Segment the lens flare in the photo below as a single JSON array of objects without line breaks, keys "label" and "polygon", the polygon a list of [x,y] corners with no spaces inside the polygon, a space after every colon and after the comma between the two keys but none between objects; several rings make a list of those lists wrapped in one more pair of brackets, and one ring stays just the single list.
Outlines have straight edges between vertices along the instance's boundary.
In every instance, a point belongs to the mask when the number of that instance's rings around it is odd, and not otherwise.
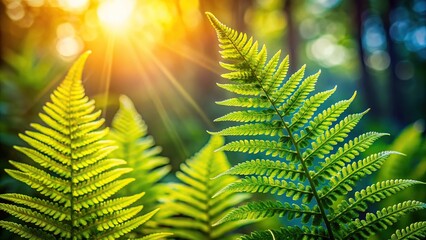
[{"label": "lens flare", "polygon": [[135,0],[104,0],[99,6],[97,12],[101,23],[108,29],[116,31],[120,31],[126,28],[131,18],[132,12],[135,4]]}]

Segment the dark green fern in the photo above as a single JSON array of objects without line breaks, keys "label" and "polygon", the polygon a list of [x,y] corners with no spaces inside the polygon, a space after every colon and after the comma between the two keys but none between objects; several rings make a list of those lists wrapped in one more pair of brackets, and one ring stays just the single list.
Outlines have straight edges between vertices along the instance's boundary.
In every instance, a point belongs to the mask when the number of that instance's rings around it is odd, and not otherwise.
[{"label": "dark green fern", "polygon": [[[368,132],[349,140],[348,136],[367,111],[342,117],[342,113],[347,109],[354,98],[355,94],[349,99],[334,103],[317,114],[317,109],[335,92],[336,88],[313,94],[320,72],[304,78],[305,66],[285,80],[289,66],[289,56],[279,63],[280,52],[276,53],[271,59],[267,60],[267,48],[263,45],[259,51],[257,41],[222,24],[212,14],[206,13],[217,33],[222,56],[226,62],[221,62],[221,66],[230,71],[221,76],[232,81],[227,84],[217,84],[222,88],[239,96],[218,102],[217,104],[241,108],[215,120],[236,122],[235,126],[227,128],[213,134],[227,136],[245,136],[245,140],[232,141],[219,149],[226,151],[234,151],[255,154],[263,153],[266,158],[247,161],[235,166],[221,175],[238,175],[244,177],[228,185],[218,192],[217,196],[238,192],[259,192],[285,196],[293,200],[292,204],[276,201],[254,201],[235,209],[221,219],[219,223],[242,219],[259,219],[272,216],[286,216],[290,219],[300,218],[305,226],[301,228],[296,226],[254,233],[241,239],[365,239],[379,231],[392,225],[401,216],[409,212],[425,209],[426,204],[416,201],[408,201],[390,206],[374,213],[366,213],[370,204],[383,200],[408,187],[422,182],[411,180],[390,180],[376,183],[362,190],[354,192],[352,197],[348,197],[360,179],[379,169],[386,159],[397,152],[386,151],[373,154],[363,159],[357,159],[358,155],[366,150],[378,139],[387,134]],[[423,236],[425,230],[422,223],[418,223],[396,233],[397,237],[402,235]],[[334,203],[341,198],[340,204]]]},{"label": "dark green fern", "polygon": [[[120,179],[123,174],[131,172],[130,168],[119,167],[126,164],[125,160],[111,158],[107,156],[118,147],[110,140],[102,140],[108,133],[108,129],[102,127],[104,120],[99,118],[101,111],[95,111],[94,101],[89,99],[85,94],[81,79],[84,64],[89,53],[84,53],[72,67],[62,83],[51,95],[51,102],[46,103],[40,116],[42,124],[35,123],[30,126],[35,130],[19,135],[30,147],[15,147],[33,161],[31,165],[14,161],[9,162],[17,169],[6,169],[9,175],[38,191],[40,197],[35,197],[14,193],[0,194],[1,198],[12,203],[0,203],[0,209],[19,219],[22,223],[17,223],[6,221],[0,221],[0,226],[24,238],[37,239],[115,239],[125,235],[145,222],[155,214],[158,209],[141,216],[142,205],[130,206],[142,197],[143,193],[117,198],[110,198],[116,193],[135,179],[128,178]],[[152,235],[149,239],[155,239],[159,235]]]},{"label": "dark green fern", "polygon": [[225,224],[212,226],[216,222],[221,218],[234,206],[240,203],[249,197],[249,194],[237,193],[226,193],[216,198],[212,199],[213,194],[228,184],[235,181],[236,177],[227,175],[213,180],[212,178],[230,167],[224,152],[214,152],[215,149],[223,145],[224,139],[219,136],[213,136],[207,145],[191,158],[181,165],[180,171],[176,172],[176,177],[182,182],[178,183],[171,183],[169,195],[164,199],[164,203],[161,207],[160,220],[158,220],[159,226],[164,227],[161,231],[171,232],[177,237],[181,239],[201,240],[208,239],[235,239],[235,235],[231,232],[241,226],[248,223],[247,221],[229,222]]}]

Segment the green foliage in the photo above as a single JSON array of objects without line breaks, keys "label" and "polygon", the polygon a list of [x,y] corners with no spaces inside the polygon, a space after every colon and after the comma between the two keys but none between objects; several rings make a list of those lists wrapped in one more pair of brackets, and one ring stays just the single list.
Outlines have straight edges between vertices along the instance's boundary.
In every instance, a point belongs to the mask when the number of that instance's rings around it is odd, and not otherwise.
[{"label": "green foliage", "polygon": [[[25,121],[34,120],[37,115],[35,109],[39,106],[38,103],[44,90],[50,87],[58,78],[63,67],[58,64],[53,64],[54,58],[49,54],[41,54],[39,46],[41,42],[38,34],[29,34],[25,38],[17,51],[3,47],[1,58],[0,71],[0,147],[10,148],[14,145],[20,143],[17,133],[20,132]],[[14,155],[6,151],[3,151],[4,160]],[[6,187],[10,189],[10,185]]]},{"label": "green foliage", "polygon": [[378,181],[382,180],[386,180],[397,177],[398,178],[409,176],[417,180],[426,180],[426,139],[422,136],[424,125],[419,121],[406,127],[394,141],[391,145],[391,148],[397,151],[405,153],[402,155],[398,155],[390,156],[388,160],[384,163],[382,167],[378,172],[376,178]]},{"label": "green foliage", "polygon": [[406,228],[405,229],[397,230],[396,233],[391,236],[391,240],[409,239],[418,240],[419,240],[426,237],[426,222],[417,222],[412,224]]},{"label": "green foliage", "polygon": [[164,199],[164,203],[161,207],[161,213],[162,217],[158,221],[161,226],[165,227],[164,231],[169,231],[179,238],[196,240],[203,239],[232,239],[232,231],[241,226],[247,224],[247,221],[231,222],[219,225],[214,225],[229,209],[247,199],[250,195],[241,193],[227,193],[215,198],[211,198],[217,191],[230,183],[235,181],[236,177],[228,175],[213,179],[212,178],[230,167],[224,152],[214,152],[215,149],[223,145],[224,139],[218,136],[213,136],[207,144],[196,154],[192,158],[181,164],[180,171],[176,172],[176,177],[182,182],[178,183],[171,183],[169,195]]},{"label": "green foliage", "polygon": [[[423,127],[420,121],[406,127],[396,138],[391,144],[391,149],[393,149],[404,153],[404,155],[391,155],[382,166],[375,177],[376,181],[382,181],[394,178],[408,178],[420,181],[426,181],[426,139],[422,137]],[[383,207],[395,204],[406,199],[416,199],[422,201],[426,201],[426,191],[403,191],[402,193],[392,198],[385,199],[378,205]],[[396,228],[402,229],[411,223],[413,219],[422,220],[422,212],[413,212],[399,219],[399,220],[395,225]],[[381,239],[388,236],[391,232],[389,229],[378,236],[376,239]]]},{"label": "green foliage", "polygon": [[165,193],[165,186],[157,183],[162,179],[170,172],[169,159],[157,155],[161,152],[161,148],[155,145],[153,138],[147,134],[147,126],[129,98],[124,95],[120,97],[120,107],[113,120],[111,130],[107,138],[115,141],[119,148],[110,155],[113,158],[126,159],[127,165],[134,170],[127,175],[137,180],[130,184],[119,193],[123,196],[145,192],[145,196],[140,201],[148,210],[152,210],[157,204],[157,200]]},{"label": "green foliage", "polygon": [[[271,59],[267,60],[267,48],[263,45],[259,51],[257,41],[222,24],[212,14],[206,13],[217,33],[222,56],[225,61],[220,63],[222,67],[230,71],[221,76],[232,81],[228,84],[218,84],[223,88],[239,96],[217,102],[221,105],[236,107],[243,110],[234,111],[215,120],[235,122],[236,125],[211,134],[226,136],[244,136],[245,140],[234,140],[219,149],[259,155],[263,154],[266,158],[251,160],[240,164],[221,174],[242,176],[241,180],[236,180],[220,190],[216,195],[228,194],[240,192],[256,192],[283,195],[294,200],[292,204],[273,201],[254,201],[241,206],[228,213],[218,223],[242,219],[259,219],[272,216],[285,216],[289,219],[300,218],[305,224],[304,228],[294,227],[286,227],[254,233],[241,239],[365,239],[390,226],[407,213],[424,209],[426,204],[416,201],[407,201],[383,208],[375,213],[368,212],[368,207],[373,203],[378,202],[412,185],[424,183],[413,180],[390,180],[377,183],[353,193],[353,198],[348,197],[360,179],[378,170],[389,157],[399,153],[392,151],[374,153],[365,158],[357,159],[359,155],[365,151],[378,139],[386,134],[371,132],[365,133],[351,140],[346,139],[367,111],[358,114],[342,115],[354,99],[355,93],[350,99],[337,102],[317,113],[317,109],[335,92],[337,88],[313,94],[320,72],[304,78],[305,66],[285,80],[289,66],[288,56],[280,63],[280,52],[276,53]],[[422,236],[425,232],[421,222],[395,234]],[[343,199],[336,205],[337,199]]]},{"label": "green foliage", "polygon": [[0,221],[0,226],[25,238],[34,239],[115,239],[127,234],[151,218],[158,210],[152,211],[144,215],[139,214],[142,209],[142,205],[130,206],[142,197],[144,193],[118,198],[111,198],[114,194],[134,180],[130,178],[120,179],[123,174],[130,172],[130,168],[118,167],[126,164],[126,161],[107,156],[118,147],[111,140],[102,140],[108,133],[108,129],[102,127],[104,120],[99,118],[101,111],[95,111],[94,101],[89,99],[85,94],[81,79],[84,64],[89,53],[85,53],[76,61],[63,81],[51,95],[51,102],[47,102],[43,107],[44,113],[39,114],[42,124],[36,123],[31,124],[32,130],[19,135],[30,147],[16,147],[16,149],[26,155],[33,161],[32,165],[14,161],[9,162],[17,169],[6,169],[7,173],[12,177],[38,191],[39,196],[35,197],[15,193],[1,194],[0,198],[12,203],[0,203],[0,209],[21,220],[24,224],[5,221]]}]

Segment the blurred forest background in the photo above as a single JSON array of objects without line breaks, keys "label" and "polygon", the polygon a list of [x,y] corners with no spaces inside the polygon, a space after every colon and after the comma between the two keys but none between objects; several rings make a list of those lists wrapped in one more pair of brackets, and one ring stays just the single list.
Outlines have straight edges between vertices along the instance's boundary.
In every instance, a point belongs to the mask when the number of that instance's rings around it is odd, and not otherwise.
[{"label": "blurred forest background", "polygon": [[[267,44],[270,54],[282,48],[284,54],[289,54],[293,72],[306,63],[308,74],[322,70],[318,90],[324,90],[339,85],[332,101],[349,98],[356,89],[358,97],[351,107],[350,112],[372,109],[357,129],[358,133],[374,130],[391,133],[377,148],[383,149],[386,145],[406,153],[407,157],[395,157],[377,178],[382,180],[388,176],[425,180],[426,164],[426,143],[423,129],[426,116],[426,0],[208,0],[106,0],[102,1],[76,0],[0,0],[0,169],[8,167],[7,160],[24,158],[13,150],[13,145],[22,144],[16,134],[29,128],[29,123],[36,121],[37,114],[74,59],[85,50],[93,50],[85,70],[85,85],[88,95],[95,98],[99,108],[103,109],[108,123],[118,108],[118,96],[123,93],[132,99],[149,127],[149,132],[163,149],[163,154],[171,159],[174,170],[208,140],[207,130],[216,130],[212,120],[228,109],[215,105],[214,101],[223,100],[225,92],[216,87],[216,82],[222,82],[216,36],[204,15],[205,10],[211,12],[229,26],[254,36],[259,42]],[[17,191],[18,186],[10,183],[9,177],[1,173],[1,192]],[[425,193],[410,191],[411,198],[426,201]],[[244,156],[229,155],[232,163],[240,162]]]}]

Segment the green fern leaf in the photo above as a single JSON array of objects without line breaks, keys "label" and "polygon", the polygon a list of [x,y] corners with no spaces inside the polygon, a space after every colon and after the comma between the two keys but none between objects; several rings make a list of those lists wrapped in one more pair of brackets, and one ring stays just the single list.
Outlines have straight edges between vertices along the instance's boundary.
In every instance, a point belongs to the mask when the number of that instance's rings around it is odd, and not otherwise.
[{"label": "green fern leaf", "polygon": [[313,157],[323,158],[333,150],[334,146],[343,141],[347,137],[349,132],[353,129],[362,117],[366,112],[358,114],[353,114],[346,117],[329,130],[327,130],[314,141],[311,143],[311,147],[306,150],[303,155],[303,161],[307,162],[309,166],[313,161]]},{"label": "green fern leaf", "polygon": [[399,229],[392,235],[390,240],[400,240],[404,239],[409,240],[409,239],[414,240],[420,240],[425,238],[426,236],[426,222],[417,222],[412,224],[404,229],[399,230]]},{"label": "green fern leaf", "polygon": [[330,220],[331,222],[348,221],[358,216],[358,213],[366,210],[368,206],[368,203],[372,203],[380,201],[396,193],[416,184],[425,184],[421,182],[414,180],[386,180],[388,181],[379,182],[368,187],[360,191],[355,192],[355,198],[350,198],[341,202],[338,207],[336,213]]},{"label": "green fern leaf", "polygon": [[127,175],[137,180],[120,192],[120,196],[125,196],[145,192],[145,196],[140,201],[149,212],[158,206],[158,199],[162,197],[165,193],[165,187],[158,183],[170,172],[169,159],[157,155],[161,152],[161,148],[155,145],[153,138],[147,134],[147,127],[141,116],[137,111],[132,101],[126,96],[123,95],[119,97],[120,103],[120,108],[113,118],[111,130],[107,138],[115,141],[119,148],[111,154],[111,157],[127,160],[127,165],[134,170]]},{"label": "green fern leaf", "polygon": [[409,212],[420,210],[426,208],[426,204],[416,201],[406,201],[380,210],[375,214],[371,213],[367,213],[365,220],[361,220],[357,219],[349,224],[348,229],[343,229],[343,239],[346,239],[350,237],[355,239],[360,238],[366,239],[378,231],[385,229],[395,223],[399,217]]},{"label": "green fern leaf", "polygon": [[27,227],[23,225],[12,222],[6,221],[0,221],[0,226],[7,230],[16,234],[24,238],[36,240],[54,240],[55,238],[54,236],[43,231],[38,229]]},{"label": "green fern leaf", "polygon": [[260,152],[264,152],[266,156],[270,155],[273,157],[278,156],[283,157],[289,155],[294,155],[296,152],[290,149],[285,145],[281,142],[264,140],[260,140],[254,139],[256,140],[247,140],[235,141],[227,144],[219,149],[221,151],[230,151],[245,152],[255,154]]},{"label": "green fern leaf", "polygon": [[281,126],[279,121],[275,121],[277,122],[269,123],[262,123],[246,124],[238,126],[227,128],[219,132],[208,132],[211,134],[216,134],[224,136],[246,136],[259,135],[276,136],[274,135],[282,136],[282,126]]},{"label": "green fern leaf", "polygon": [[[283,195],[294,200],[300,199],[309,206],[270,201],[250,203],[239,207],[224,216],[218,223],[224,223],[236,219],[250,218],[257,219],[276,215],[281,216],[287,215],[291,218],[301,218],[302,221],[311,223],[292,235],[288,235],[289,228],[259,232],[242,238],[247,239],[347,239],[349,231],[359,237],[368,236],[384,228],[406,212],[424,208],[421,202],[407,202],[379,212],[375,215],[367,214],[368,219],[364,220],[360,219],[369,204],[382,200],[410,186],[422,183],[414,180],[395,180],[374,184],[359,192],[355,192],[355,198],[346,198],[361,179],[379,169],[390,154],[399,154],[391,151],[371,154],[369,157],[359,160],[359,156],[370,148],[376,140],[388,134],[372,132],[365,133],[351,140],[347,138],[368,110],[357,114],[342,115],[356,97],[356,91],[351,98],[324,107],[324,103],[337,89],[314,93],[320,72],[305,77],[306,66],[304,65],[286,80],[290,60],[287,55],[280,63],[280,50],[269,61],[267,55],[267,47],[263,45],[260,49],[257,41],[226,26],[210,13],[206,14],[217,34],[221,55],[224,61],[219,64],[229,71],[221,76],[233,82],[229,84],[219,84],[219,86],[237,96],[217,102],[219,105],[230,106],[235,110],[215,120],[233,122],[232,126],[211,134],[225,136],[243,136],[243,139],[232,140],[217,151],[229,151],[268,156],[269,160],[262,158],[241,163],[218,176],[230,175],[241,176],[240,180],[233,181],[217,192],[215,196],[232,193],[245,192],[257,192],[275,195]],[[340,205],[334,203],[342,198]],[[395,214],[385,215],[393,210]],[[320,113],[317,109],[325,109]]]},{"label": "green fern leaf", "polygon": [[[359,179],[379,169],[382,165],[385,160],[392,154],[399,154],[396,152],[383,152],[378,154],[374,154],[362,160],[355,162],[344,167],[330,179],[330,185],[323,188],[320,198],[324,201],[332,201],[336,200],[338,196],[345,195],[349,192]],[[328,202],[328,206],[332,204],[331,202]]]},{"label": "green fern leaf", "polygon": [[136,195],[123,198],[108,199],[113,195],[134,180],[130,178],[120,179],[122,175],[130,172],[131,168],[119,168],[126,161],[112,158],[107,156],[118,147],[111,140],[102,140],[108,133],[108,129],[102,127],[104,120],[99,118],[101,111],[95,111],[94,101],[89,99],[85,94],[81,79],[83,69],[88,53],[84,53],[73,65],[64,80],[51,95],[51,102],[46,103],[40,116],[43,123],[30,125],[35,129],[19,135],[30,147],[14,147],[33,160],[32,164],[10,161],[15,168],[5,170],[10,176],[26,184],[39,192],[40,198],[19,194],[1,194],[0,198],[14,204],[0,203],[0,209],[20,219],[25,225],[1,220],[0,226],[25,238],[34,239],[81,239],[85,238],[108,239],[113,239],[121,237],[142,224],[153,215],[155,210],[142,217],[137,217],[143,206],[128,207],[140,198],[143,194]]},{"label": "green fern leaf", "polygon": [[319,106],[326,100],[335,92],[336,88],[336,86],[334,89],[327,91],[318,93],[307,100],[306,101],[297,113],[295,113],[291,121],[289,128],[293,130],[300,128],[300,127],[305,125],[307,122],[312,116]]},{"label": "green fern leaf", "polygon": [[163,209],[158,221],[160,230],[172,232],[176,237],[184,239],[224,239],[230,237],[230,233],[237,228],[247,223],[247,221],[236,222],[232,222],[218,226],[211,226],[234,206],[248,198],[247,194],[237,193],[239,194],[230,193],[224,194],[217,198],[212,198],[213,194],[228,184],[236,180],[236,177],[227,175],[215,179],[211,179],[230,167],[224,152],[214,152],[215,149],[223,145],[223,138],[218,136],[212,136],[208,144],[191,158],[181,165],[180,170],[175,176],[182,182],[171,184],[168,196],[163,200],[164,204],[160,207]]},{"label": "green fern leaf", "polygon": [[301,130],[301,137],[297,140],[297,144],[300,145],[305,146],[305,142],[313,140],[329,128],[332,124],[349,106],[356,96],[356,92],[350,99],[337,102],[322,112],[317,115],[313,120],[309,122],[309,126],[304,129],[306,130]]},{"label": "green fern leaf", "polygon": [[290,220],[294,218],[301,218],[304,223],[308,222],[312,217],[314,222],[319,222],[318,219],[321,220],[321,215],[319,211],[310,209],[310,207],[304,204],[300,205],[285,203],[284,204],[278,201],[259,201],[257,202],[251,202],[245,205],[239,207],[233,210],[223,218],[218,221],[215,225],[221,224],[225,222],[232,221],[248,219],[260,219],[275,216],[279,216],[281,217],[287,215],[288,219]]},{"label": "green fern leaf", "polygon": [[257,192],[262,193],[267,193],[281,195],[285,194],[287,197],[291,197],[296,200],[302,197],[304,202],[310,202],[313,196],[309,186],[306,186],[300,183],[296,184],[292,182],[288,182],[284,180],[277,180],[272,178],[264,177],[255,177],[253,176],[244,178],[239,181],[231,183],[216,193],[215,197],[225,192],[244,192],[253,193]]},{"label": "green fern leaf", "polygon": [[258,232],[254,232],[249,235],[245,235],[240,238],[242,240],[260,240],[260,239],[264,240],[268,239],[273,240],[281,239],[279,240],[290,240],[297,239],[310,240],[327,239],[325,230],[321,227],[314,227],[310,229],[305,226],[301,228],[297,227],[283,227],[279,229],[272,229]]},{"label": "green fern leaf", "polygon": [[215,121],[226,121],[247,122],[267,122],[271,120],[275,116],[275,112],[271,109],[266,109],[268,110],[259,111],[261,112],[250,110],[244,111],[240,111],[232,112],[219,118],[215,119]]},{"label": "green fern leaf", "polygon": [[143,237],[142,238],[130,239],[128,240],[152,240],[163,239],[169,236],[171,236],[174,234],[170,233],[152,233],[154,234],[150,234]]},{"label": "green fern leaf", "polygon": [[247,161],[239,164],[233,167],[217,176],[218,177],[225,175],[252,175],[267,176],[271,178],[278,178],[289,179],[293,180],[300,179],[301,181],[305,180],[305,176],[303,171],[300,166],[298,166],[292,163],[288,164],[284,162],[259,159],[255,160]]},{"label": "green fern leaf", "polygon": [[[351,140],[342,147],[338,149],[336,154],[332,154],[329,158],[328,156],[322,164],[321,162],[321,166],[312,177],[314,180],[318,178],[322,180],[327,179],[337,172],[342,171],[342,164],[351,162],[354,158],[367,149],[378,139],[383,136],[387,135],[387,134],[372,132],[362,134],[362,135]],[[370,157],[364,161],[370,162],[374,159],[381,158],[379,159],[386,158],[391,152],[383,153],[381,157],[377,154]],[[394,154],[398,154],[396,151]]]}]

